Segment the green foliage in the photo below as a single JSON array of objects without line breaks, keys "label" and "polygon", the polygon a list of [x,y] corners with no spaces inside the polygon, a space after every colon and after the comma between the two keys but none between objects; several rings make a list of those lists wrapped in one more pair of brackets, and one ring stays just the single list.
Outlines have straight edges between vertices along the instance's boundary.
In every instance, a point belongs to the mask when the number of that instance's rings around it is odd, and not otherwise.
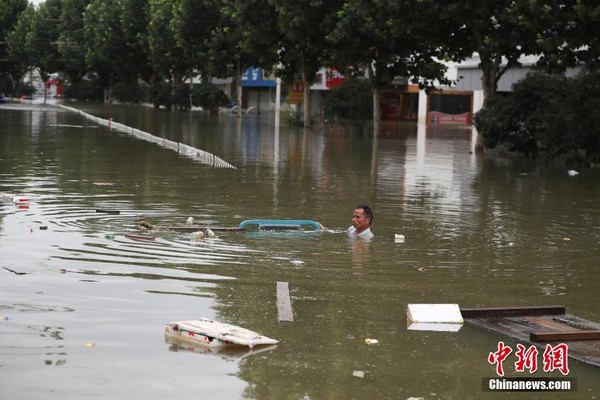
[{"label": "green foliage", "polygon": [[88,72],[88,66],[86,63],[86,46],[84,24],[84,11],[91,0],[62,0],[61,15],[59,23],[60,30],[57,46],[61,58],[62,70],[71,83],[79,82]]},{"label": "green foliage", "polygon": [[15,28],[20,17],[24,11],[28,8],[28,4],[27,0],[15,0],[11,1],[0,1],[0,89],[6,93],[12,93],[14,86],[14,82],[23,74],[25,66],[20,62],[21,60],[14,58],[10,53],[9,43],[7,39],[9,35]]},{"label": "green foliage", "polygon": [[150,98],[156,108],[161,107],[169,109],[173,106],[180,110],[188,110],[193,106],[200,107],[209,112],[214,111],[220,106],[224,106],[229,104],[229,100],[224,92],[214,85],[205,83],[193,85],[192,95],[190,104],[190,85],[187,83],[180,84],[174,87],[170,82],[162,82],[151,85],[150,92]]},{"label": "green foliage", "polygon": [[128,83],[115,83],[113,90],[113,94],[114,98],[123,103],[132,103],[136,104],[140,103],[144,101],[147,95],[145,88],[138,82],[130,82]]},{"label": "green foliage", "polygon": [[175,87],[173,94],[173,104],[177,109],[185,111],[190,110],[191,106],[190,99],[190,88],[189,84],[180,84]]},{"label": "green foliage", "polygon": [[598,111],[600,108],[600,71],[597,70],[586,75],[581,76],[576,80],[577,90],[574,99],[574,108],[576,113],[574,117],[581,134],[581,144],[586,152],[586,157],[589,162],[600,163],[600,115]]},{"label": "green foliage", "polygon": [[19,97],[24,96],[28,98],[31,98],[36,91],[36,90],[32,85],[25,83],[19,82],[16,86],[14,91],[15,95],[15,97]]},{"label": "green foliage", "polygon": [[331,44],[326,38],[335,23],[336,13],[344,2],[340,0],[299,0],[295,1],[279,0],[271,0],[275,8],[275,17],[281,29],[279,47],[279,60],[278,75],[282,77],[284,82],[291,83],[300,75],[305,74],[309,82],[312,78],[324,64],[325,57],[329,52]]},{"label": "green foliage", "polygon": [[190,75],[192,70],[199,72],[201,76],[207,76],[210,71],[210,66],[211,34],[217,27],[219,22],[219,9],[217,0],[189,1],[188,0],[175,0],[173,3],[173,17],[170,22],[176,44],[183,52],[183,58],[189,61],[189,71],[184,71]]},{"label": "green foliage", "polygon": [[299,107],[298,109],[286,110],[282,113],[282,118],[288,126],[295,127],[302,127],[304,123],[302,110]]},{"label": "green foliage", "polygon": [[203,83],[198,85],[194,85],[193,89],[192,104],[197,107],[200,106],[205,110],[211,112],[216,111],[219,106],[226,106],[231,103],[226,94],[220,89],[214,85],[209,83]]},{"label": "green foliage", "polygon": [[148,58],[141,38],[145,33],[145,28],[148,24],[145,6],[146,2],[139,0],[92,0],[86,8],[84,15],[85,38],[87,45],[86,59],[92,70],[108,90],[110,102],[113,87],[115,83],[136,81],[142,75],[148,75]]},{"label": "green foliage", "polygon": [[77,82],[73,82],[68,86],[66,87],[64,95],[68,99],[73,99],[81,101],[86,101],[101,102],[103,99],[103,88],[98,80],[92,80],[84,79]]},{"label": "green foliage", "polygon": [[[374,94],[397,77],[406,78],[426,89],[445,82],[445,68],[438,60],[459,61],[476,51],[480,55],[486,103],[493,98],[498,80],[507,69],[518,65],[520,55],[543,54],[539,64],[560,71],[569,66],[582,65],[594,72],[600,63],[600,35],[590,34],[597,30],[600,11],[596,0],[482,0],[475,2],[468,0],[298,0],[293,2],[282,0],[46,0],[35,6],[26,0],[1,0],[0,5],[0,87],[9,94],[27,69],[37,68],[43,77],[55,72],[67,77],[75,89],[84,76],[95,75],[110,98],[116,84],[117,97],[133,101],[142,94],[119,89],[128,82],[169,82],[170,89],[153,88],[152,100],[165,107],[189,108],[194,102],[213,109],[215,102],[208,93],[205,100],[192,100],[184,87],[172,90],[195,73],[208,83],[212,77],[233,77],[236,81],[248,66],[276,67],[279,77],[288,82],[300,78],[310,82],[319,66],[336,66],[347,75],[368,76]],[[374,132],[380,119],[379,102],[374,102]],[[533,152],[541,147],[529,145]],[[524,142],[517,147],[528,148]]]},{"label": "green foliage", "polygon": [[29,55],[30,67],[37,67],[43,80],[48,79],[49,74],[58,71],[62,70],[62,66],[57,44],[60,33],[58,21],[60,20],[61,12],[61,0],[47,0],[40,4],[39,8],[30,21],[29,28],[24,46]]},{"label": "green foliage", "polygon": [[158,82],[151,85],[150,90],[150,99],[153,104],[155,108],[164,107],[170,110],[173,104],[173,87],[171,83],[167,82]]},{"label": "green foliage", "polygon": [[268,68],[277,63],[278,42],[282,39],[271,0],[220,0],[220,12],[217,25],[211,33],[210,43],[211,47],[211,75],[222,78],[233,76],[236,80],[248,67],[261,66]]},{"label": "green foliage", "polygon": [[560,160],[570,164],[580,164],[586,162],[598,162],[600,158],[600,122],[596,111],[600,104],[600,73],[584,75],[569,79],[556,75],[550,75],[538,72],[530,74],[523,80],[514,85],[512,94],[505,97],[496,96],[487,103],[485,108],[475,115],[475,125],[482,134],[486,148],[501,148],[507,151],[522,154],[529,157],[538,157],[544,160]]},{"label": "green foliage", "polygon": [[0,63],[5,68],[5,72],[11,81],[15,82],[19,80],[32,63],[31,61],[33,57],[26,44],[28,40],[28,36],[31,29],[32,22],[35,15],[35,10],[33,5],[29,5],[24,11],[18,14],[18,18],[5,37],[6,44],[0,45],[1,48],[6,50],[7,54],[7,63]]},{"label": "green foliage", "polygon": [[325,108],[328,112],[332,113],[335,117],[351,121],[362,121],[372,119],[373,104],[371,87],[368,80],[359,78],[351,78],[345,80],[340,86],[331,90],[325,101]]},{"label": "green foliage", "polygon": [[346,65],[362,76],[367,69],[369,78],[373,87],[381,87],[391,82],[396,76],[415,77],[415,81],[424,87],[431,87],[435,80],[445,82],[443,65],[435,59],[441,59],[448,54],[456,55],[455,46],[462,48],[464,44],[448,40],[448,35],[454,31],[458,31],[462,23],[459,19],[450,21],[446,19],[451,9],[445,9],[439,1],[429,0],[414,1],[408,0],[381,0],[376,2],[365,0],[346,0],[338,12],[335,25],[328,35],[328,39],[334,45],[329,56],[332,65]]},{"label": "green foliage", "polygon": [[35,88],[28,84],[24,83],[20,81],[14,81],[10,80],[10,76],[0,76],[0,92],[6,96],[19,98],[18,97],[24,96],[30,98],[35,92]]}]

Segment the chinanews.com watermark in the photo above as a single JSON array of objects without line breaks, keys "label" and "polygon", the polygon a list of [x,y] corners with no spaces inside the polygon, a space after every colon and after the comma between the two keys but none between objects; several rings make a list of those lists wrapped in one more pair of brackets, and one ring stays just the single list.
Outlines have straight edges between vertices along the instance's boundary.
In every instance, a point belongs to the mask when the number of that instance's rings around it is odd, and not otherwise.
[{"label": "chinanews.com watermark", "polygon": [[[483,391],[538,391],[569,392],[577,390],[577,383],[575,378],[568,378],[569,371],[568,360],[568,345],[563,343],[553,345],[547,344],[541,356],[542,363],[541,368],[542,372],[550,373],[556,371],[560,372],[564,377],[504,377],[504,363],[509,361],[509,356],[513,353],[513,349],[500,340],[497,350],[489,353],[487,362],[495,367],[496,376],[483,378],[482,387]],[[527,373],[532,374],[538,371],[538,358],[540,351],[536,346],[532,345],[528,348],[518,343],[514,352],[514,372],[519,373]]]},{"label": "chinanews.com watermark", "polygon": [[573,378],[525,378],[519,377],[503,378],[493,377],[491,378],[483,378],[482,389],[485,391],[496,391],[500,392],[505,391],[509,392],[518,391],[538,391],[569,392],[576,391],[576,380]]}]

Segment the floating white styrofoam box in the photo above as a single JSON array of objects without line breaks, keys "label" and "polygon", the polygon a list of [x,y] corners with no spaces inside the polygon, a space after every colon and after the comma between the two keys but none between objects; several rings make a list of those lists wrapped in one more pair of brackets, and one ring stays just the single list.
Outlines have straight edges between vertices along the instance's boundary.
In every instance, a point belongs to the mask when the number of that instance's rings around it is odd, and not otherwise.
[{"label": "floating white styrofoam box", "polygon": [[401,234],[396,234],[394,235],[395,243],[404,243],[405,241],[405,236]]},{"label": "floating white styrofoam box", "polygon": [[408,304],[407,317],[409,321],[417,323],[439,323],[460,324],[464,323],[458,304]]},{"label": "floating white styrofoam box", "polygon": [[416,322],[418,323],[407,321],[407,330],[426,331],[433,331],[454,332],[458,332],[462,326],[462,324],[454,323],[422,323]]}]

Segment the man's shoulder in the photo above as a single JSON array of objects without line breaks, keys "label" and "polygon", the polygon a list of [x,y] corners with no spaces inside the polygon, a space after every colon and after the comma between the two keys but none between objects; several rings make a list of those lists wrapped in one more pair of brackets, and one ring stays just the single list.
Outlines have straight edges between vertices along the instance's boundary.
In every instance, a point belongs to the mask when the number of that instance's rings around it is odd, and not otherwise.
[{"label": "man's shoulder", "polygon": [[367,238],[369,239],[374,237],[374,235],[371,230],[372,229],[368,228],[364,230],[364,231],[357,235],[358,236],[362,238]]}]

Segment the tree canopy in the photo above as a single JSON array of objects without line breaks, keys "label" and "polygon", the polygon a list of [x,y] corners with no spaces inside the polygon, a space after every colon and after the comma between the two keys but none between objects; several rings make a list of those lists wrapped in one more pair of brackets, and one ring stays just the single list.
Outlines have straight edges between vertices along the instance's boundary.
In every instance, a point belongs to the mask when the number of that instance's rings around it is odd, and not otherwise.
[{"label": "tree canopy", "polygon": [[[541,67],[558,70],[579,64],[594,71],[600,61],[599,38],[595,34],[600,18],[600,6],[594,0],[483,0],[476,2],[464,0],[300,0],[293,2],[278,0],[47,0],[36,7],[23,0],[0,2],[0,73],[4,80],[14,80],[28,68],[38,68],[42,74],[58,72],[74,83],[86,76],[97,79],[108,93],[108,99],[115,84],[130,84],[140,81],[169,83],[174,86],[196,74],[203,78],[233,76],[239,84],[241,73],[251,66],[260,66],[276,72],[286,83],[299,78],[305,82],[306,94],[319,66],[334,67],[346,74],[368,77],[373,95],[374,131],[380,118],[380,90],[397,78],[416,83],[426,90],[445,82],[443,61],[460,61],[474,53],[479,54],[486,100],[494,96],[498,80],[507,69],[517,65],[522,55],[539,54]],[[310,123],[309,108],[305,108],[305,123]]]}]

